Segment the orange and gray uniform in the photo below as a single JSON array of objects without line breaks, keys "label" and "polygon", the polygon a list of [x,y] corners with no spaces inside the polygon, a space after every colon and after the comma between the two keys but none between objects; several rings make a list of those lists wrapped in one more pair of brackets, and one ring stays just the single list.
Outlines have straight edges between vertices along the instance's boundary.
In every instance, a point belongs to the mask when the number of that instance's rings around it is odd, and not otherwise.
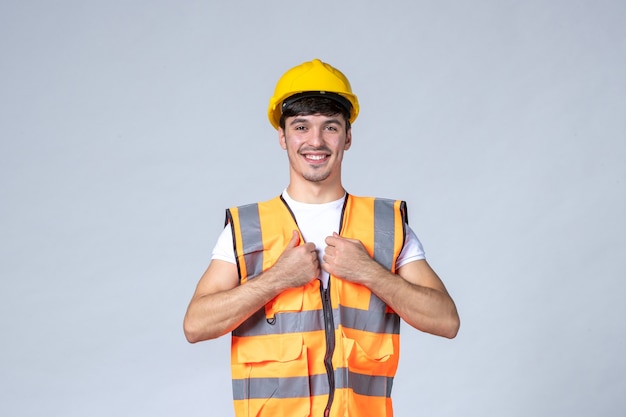
[{"label": "orange and gray uniform", "polygon": [[[231,356],[234,403],[237,417],[268,416],[326,416],[392,416],[391,388],[398,363],[400,318],[384,302],[362,285],[342,280],[331,275],[327,287],[323,289],[320,280],[314,280],[305,286],[286,290],[249,318],[232,332]],[[268,201],[227,209],[227,221],[232,227],[235,252],[241,285],[253,279],[275,263],[284,250],[298,226],[291,210],[281,196]],[[395,272],[395,265],[404,243],[407,219],[406,204],[402,201],[348,195],[344,203],[339,230],[341,236],[360,240],[373,258],[391,272]]]}]

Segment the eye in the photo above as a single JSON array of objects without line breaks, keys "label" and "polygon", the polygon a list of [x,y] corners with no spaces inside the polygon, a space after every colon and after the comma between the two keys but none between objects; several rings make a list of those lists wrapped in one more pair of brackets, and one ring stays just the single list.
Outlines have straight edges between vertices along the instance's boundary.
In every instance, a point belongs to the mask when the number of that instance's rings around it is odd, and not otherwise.
[{"label": "eye", "polygon": [[306,130],[306,126],[302,125],[300,125],[295,127],[295,130],[300,131],[304,131]]},{"label": "eye", "polygon": [[333,132],[337,132],[338,130],[338,128],[336,126],[332,125],[327,125],[325,129]]}]

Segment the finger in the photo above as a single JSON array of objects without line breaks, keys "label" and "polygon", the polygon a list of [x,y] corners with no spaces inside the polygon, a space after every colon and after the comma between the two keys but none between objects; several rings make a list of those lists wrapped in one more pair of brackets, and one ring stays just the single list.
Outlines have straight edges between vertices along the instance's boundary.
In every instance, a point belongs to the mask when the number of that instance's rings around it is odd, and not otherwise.
[{"label": "finger", "polygon": [[335,234],[334,232],[332,236],[327,236],[325,239],[325,243],[329,246],[333,246],[336,244],[336,240],[339,236]]},{"label": "finger", "polygon": [[298,231],[297,230],[293,230],[292,233],[292,237],[287,246],[287,248],[293,248],[297,247],[300,243],[300,236]]},{"label": "finger", "polygon": [[304,246],[308,252],[316,252],[316,245],[312,242],[306,242],[304,245]]}]

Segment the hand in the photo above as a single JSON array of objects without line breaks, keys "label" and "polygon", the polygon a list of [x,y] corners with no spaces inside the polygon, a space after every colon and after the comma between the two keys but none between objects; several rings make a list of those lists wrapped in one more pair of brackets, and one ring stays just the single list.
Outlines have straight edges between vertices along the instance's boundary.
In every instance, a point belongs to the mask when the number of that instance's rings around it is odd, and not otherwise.
[{"label": "hand", "polygon": [[320,273],[320,269],[319,260],[315,244],[311,242],[300,245],[300,236],[297,230],[294,230],[291,239],[283,252],[275,264],[271,267],[272,275],[276,275],[280,282],[287,287],[300,287],[319,277]]},{"label": "hand", "polygon": [[336,233],[332,233],[334,235],[326,237],[325,242],[327,245],[323,259],[322,268],[330,274],[348,281],[364,284],[369,272],[376,271],[376,268],[383,268],[373,260],[363,245],[359,240],[346,238],[342,237]]}]

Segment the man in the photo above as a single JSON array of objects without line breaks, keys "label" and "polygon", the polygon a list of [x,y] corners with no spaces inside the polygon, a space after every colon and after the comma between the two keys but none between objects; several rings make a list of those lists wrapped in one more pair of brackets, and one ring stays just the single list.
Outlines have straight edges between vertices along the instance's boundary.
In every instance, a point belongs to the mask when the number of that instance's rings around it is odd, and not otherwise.
[{"label": "man", "polygon": [[407,222],[406,205],[403,201],[351,196],[342,187],[341,171],[343,154],[352,144],[351,125],[358,115],[359,105],[348,80],[340,71],[317,59],[297,66],[286,72],[278,82],[268,110],[269,120],[278,131],[279,144],[287,153],[290,169],[289,184],[280,196],[268,201],[227,209],[227,224],[219,239],[208,267],[197,286],[184,320],[185,337],[192,343],[232,333],[231,357],[235,411],[237,416],[392,416],[390,393],[398,361],[400,318],[418,330],[450,338],[456,337],[460,320],[454,303],[441,281],[425,260],[421,244]]}]

